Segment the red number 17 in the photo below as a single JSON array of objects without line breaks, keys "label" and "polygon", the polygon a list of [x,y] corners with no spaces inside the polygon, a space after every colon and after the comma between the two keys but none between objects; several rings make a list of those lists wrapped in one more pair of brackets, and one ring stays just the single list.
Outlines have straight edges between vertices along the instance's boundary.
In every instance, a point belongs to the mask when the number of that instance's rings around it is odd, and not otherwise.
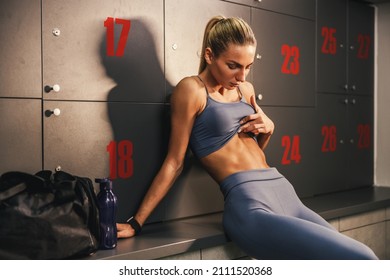
[{"label": "red number 17", "polygon": [[[115,20],[111,17],[106,17],[108,18],[104,21],[104,25],[107,29],[106,34],[106,48],[107,56],[123,56],[127,40],[131,25],[131,21],[129,20],[115,18]],[[115,53],[114,46],[114,23],[123,25],[122,28],[119,40],[118,46],[116,51]]]}]

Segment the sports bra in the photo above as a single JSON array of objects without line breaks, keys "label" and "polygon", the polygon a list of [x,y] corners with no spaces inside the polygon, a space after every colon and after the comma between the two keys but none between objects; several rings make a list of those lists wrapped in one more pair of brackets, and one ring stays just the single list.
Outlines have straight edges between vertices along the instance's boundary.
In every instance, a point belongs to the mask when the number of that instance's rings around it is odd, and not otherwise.
[{"label": "sports bra", "polygon": [[255,112],[254,108],[248,104],[242,94],[240,101],[227,103],[217,101],[210,97],[206,86],[200,77],[198,77],[205,86],[207,97],[206,105],[203,111],[196,117],[190,137],[189,146],[197,158],[202,158],[222,148],[238,131],[240,127],[240,120],[249,115]]}]

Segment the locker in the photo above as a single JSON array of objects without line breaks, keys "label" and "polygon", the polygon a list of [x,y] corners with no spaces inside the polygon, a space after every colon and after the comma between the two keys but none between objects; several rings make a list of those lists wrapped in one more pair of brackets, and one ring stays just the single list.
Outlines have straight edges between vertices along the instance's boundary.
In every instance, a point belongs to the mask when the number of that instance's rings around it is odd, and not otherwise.
[{"label": "locker", "polygon": [[163,1],[155,0],[145,2],[140,0],[128,1],[117,0],[113,1],[95,0],[79,1],[53,1],[43,0],[42,6],[43,68],[43,78],[44,98],[50,100],[94,100],[103,101],[107,100],[109,91],[114,87],[118,90],[114,96],[109,96],[111,101],[163,102],[165,95],[164,86],[165,86],[163,58]]},{"label": "locker", "polygon": [[342,0],[333,0],[331,1],[317,0],[317,92],[340,93],[346,93],[368,95],[373,95],[374,77],[374,9],[365,4],[352,1]]},{"label": "locker", "polygon": [[317,148],[313,156],[318,160],[318,170],[315,174],[316,178],[316,183],[315,185],[317,194],[326,193],[343,190],[347,189],[347,175],[348,147],[349,144],[347,127],[348,127],[347,115],[348,105],[348,98],[344,95],[337,95],[317,94],[318,101],[317,110],[315,122],[316,122],[316,138]]},{"label": "locker", "polygon": [[344,93],[348,90],[346,66],[347,62],[348,43],[346,38],[347,32],[346,18],[347,10],[347,1],[343,0],[317,0],[317,36],[317,92]]},{"label": "locker", "polygon": [[253,80],[256,91],[261,96],[263,105],[280,106],[290,106],[315,107],[315,23],[311,21],[274,13],[257,9],[252,9],[252,27],[255,33],[258,43],[256,61],[253,67]]},{"label": "locker", "polygon": [[316,129],[314,125],[310,120],[315,119],[316,110],[312,108],[276,107],[262,107],[263,110],[275,124],[275,130],[268,145],[264,151],[266,155],[269,166],[277,168],[281,174],[285,176],[292,184],[300,197],[305,197],[312,196],[316,191],[316,173],[318,166],[316,157],[314,156],[316,148]]},{"label": "locker", "polygon": [[[44,168],[52,170],[58,168],[82,176],[90,177],[91,179],[111,176],[113,179],[114,189],[119,201],[118,212],[118,220],[122,221],[129,217],[137,208],[150,183],[161,164],[166,151],[167,140],[166,133],[167,116],[165,107],[161,104],[136,104],[124,102],[84,102],[62,101],[44,101],[44,108]],[[162,206],[156,211],[156,215],[151,217],[150,221],[161,220],[165,214]],[[61,110],[59,115],[50,114],[56,109]]]},{"label": "locker", "polygon": [[41,78],[41,22],[40,17],[41,13],[40,0],[17,0],[13,1],[0,1],[0,39],[1,43],[0,54],[0,97],[23,97],[38,98],[42,97]]},{"label": "locker", "polygon": [[20,171],[34,173],[42,169],[42,146],[41,101],[33,99],[10,99],[2,98],[0,101],[0,129],[1,133],[0,146],[0,174],[9,171]]},{"label": "locker", "polygon": [[375,12],[373,7],[351,1],[349,4],[349,29],[348,34],[349,38],[348,77],[349,92],[354,94],[365,95],[373,95],[374,83],[374,44],[375,40],[374,25]]},{"label": "locker", "polygon": [[[318,127],[321,128],[321,147],[314,156],[318,159],[320,173],[317,173],[318,183],[318,193],[338,191],[365,186],[369,186],[373,184],[373,102],[372,97],[366,96],[334,95],[318,94]],[[328,113],[330,109],[332,113]]]},{"label": "locker", "polygon": [[166,219],[176,219],[186,217],[196,216],[204,214],[214,213],[223,211],[224,201],[223,196],[218,185],[205,171],[198,160],[196,159],[189,152],[189,154],[185,161],[183,172],[173,186],[166,199]]},{"label": "locker", "polygon": [[348,158],[348,187],[353,188],[373,185],[374,155],[374,123],[373,119],[374,113],[373,96],[365,96],[357,95],[355,96],[348,96],[348,132],[350,148]]},{"label": "locker", "polygon": [[[214,1],[212,6],[208,0],[195,1],[187,0],[167,0],[165,3],[165,39],[166,75],[168,83],[167,90],[170,94],[172,90],[172,85],[176,85],[180,80],[186,76],[197,75],[198,71],[203,35],[206,24],[211,17],[218,15],[241,17],[249,23],[250,21],[250,8],[220,1]],[[183,172],[168,195],[167,199],[166,214],[167,219],[173,219],[210,213],[218,212],[223,210],[223,199],[218,186],[204,170],[200,165],[200,163],[190,155],[186,160]],[[191,17],[188,17],[188,11],[191,11]]]},{"label": "locker", "polygon": [[[165,27],[166,25],[165,36],[166,75],[168,81],[175,85],[185,76],[197,75],[200,59],[201,49],[203,38],[204,30],[208,21],[214,16],[219,15],[223,15],[227,17],[232,16],[238,16],[250,23],[250,8],[230,3],[225,3],[221,1],[213,1],[211,6],[210,1],[206,0],[195,1],[189,0],[167,0],[165,3]],[[190,10],[191,17],[187,16]]]},{"label": "locker", "polygon": [[289,1],[283,0],[228,0],[225,2],[233,2],[258,8],[262,9],[295,16],[315,20],[315,1],[311,0],[287,0]]}]

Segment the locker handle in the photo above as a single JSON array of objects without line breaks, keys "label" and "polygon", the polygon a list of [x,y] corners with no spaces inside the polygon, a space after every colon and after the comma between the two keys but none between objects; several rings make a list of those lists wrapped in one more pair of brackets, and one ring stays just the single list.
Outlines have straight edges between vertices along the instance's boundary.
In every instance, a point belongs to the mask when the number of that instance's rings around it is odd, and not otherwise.
[{"label": "locker handle", "polygon": [[56,84],[52,86],[45,86],[45,92],[48,93],[52,91],[57,92],[57,93],[60,92],[61,89],[59,85],[57,84]]},{"label": "locker handle", "polygon": [[53,113],[55,116],[59,116],[61,114],[61,110],[59,108],[55,108],[53,111]]},{"label": "locker handle", "polygon": [[45,115],[46,117],[50,117],[52,115],[59,116],[61,114],[61,110],[58,108],[56,108],[52,110],[47,110],[45,111]]},{"label": "locker handle", "polygon": [[53,35],[57,37],[60,36],[61,32],[59,28],[53,28],[52,33]]}]

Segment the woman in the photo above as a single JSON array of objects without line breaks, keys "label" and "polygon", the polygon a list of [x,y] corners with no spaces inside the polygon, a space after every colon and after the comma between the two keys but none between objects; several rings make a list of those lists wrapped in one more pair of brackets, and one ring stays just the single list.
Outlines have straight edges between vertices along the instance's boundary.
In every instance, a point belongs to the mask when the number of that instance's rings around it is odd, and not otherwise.
[{"label": "woman", "polygon": [[182,170],[188,144],[209,173],[219,184],[225,199],[223,224],[227,235],[245,252],[250,256],[259,259],[377,259],[374,253],[364,245],[339,233],[321,217],[304,206],[299,199],[290,183],[274,168],[269,168],[263,151],[267,145],[274,130],[274,124],[264,113],[256,103],[254,88],[245,79],[254,61],[256,46],[256,41],[253,32],[247,23],[238,18],[226,18],[219,16],[211,19],[206,27],[203,42],[199,76],[187,77],[180,81],[171,97],[172,127],[167,156],[161,167],[135,216],[129,219],[127,224],[118,224],[118,238],[130,237],[138,233],[147,218],[168,191]]}]

